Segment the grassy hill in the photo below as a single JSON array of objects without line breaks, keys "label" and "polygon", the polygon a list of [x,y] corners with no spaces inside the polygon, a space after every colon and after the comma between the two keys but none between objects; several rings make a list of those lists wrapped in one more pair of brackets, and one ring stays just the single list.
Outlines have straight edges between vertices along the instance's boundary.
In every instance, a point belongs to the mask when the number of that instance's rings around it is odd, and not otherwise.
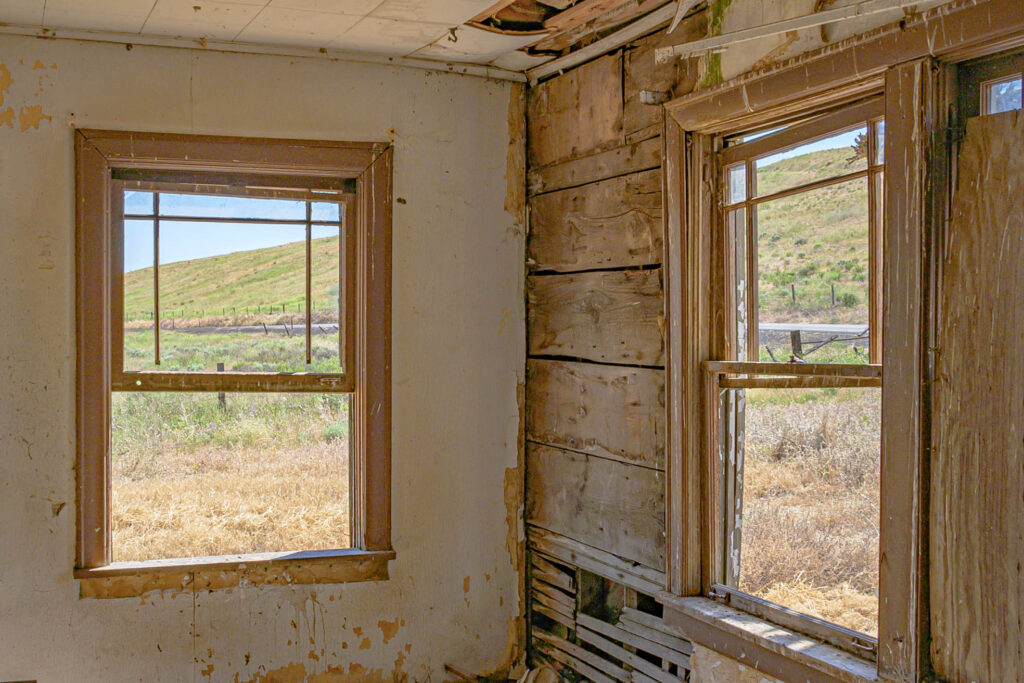
[{"label": "grassy hill", "polygon": [[[757,211],[760,320],[778,322],[866,323],[868,319],[868,208],[867,179],[862,178],[762,204]],[[865,158],[857,158],[850,148],[816,152],[780,161],[759,171],[758,186],[762,195],[822,178],[839,176],[865,168]],[[832,286],[835,286],[836,304],[832,303]]]},{"label": "grassy hill", "polygon": [[[258,306],[263,313],[271,305],[278,312],[283,305],[288,312],[297,312],[300,304],[305,311],[305,242],[296,242],[279,246],[167,264],[160,267],[160,289],[161,309],[167,317],[173,312],[177,317],[200,318],[223,315],[243,314],[245,307],[255,314]],[[312,310],[336,311],[339,281],[338,257],[338,236],[312,240]],[[125,316],[127,320],[148,320],[153,309],[153,269],[145,268],[125,274]]]}]

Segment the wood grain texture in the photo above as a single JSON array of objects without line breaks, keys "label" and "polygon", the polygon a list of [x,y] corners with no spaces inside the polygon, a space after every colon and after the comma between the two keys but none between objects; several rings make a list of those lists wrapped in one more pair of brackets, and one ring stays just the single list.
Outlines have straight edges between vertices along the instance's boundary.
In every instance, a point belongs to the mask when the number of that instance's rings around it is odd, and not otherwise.
[{"label": "wood grain texture", "polygon": [[657,366],[663,363],[661,270],[594,272],[563,275],[531,276],[528,280],[528,354],[535,356],[557,356],[585,359],[600,362]]},{"label": "wood grain texture", "polygon": [[559,77],[545,82],[529,91],[528,106],[528,161],[533,169],[587,153],[596,149],[621,144],[622,134],[622,61],[620,54],[612,54],[592,61]]},{"label": "wood grain texture", "polygon": [[670,96],[678,92],[690,92],[696,84],[698,71],[696,61],[676,59],[664,64],[656,64],[653,51],[658,47],[685,42],[706,36],[708,12],[698,12],[682,22],[671,35],[661,31],[635,41],[624,52],[623,129],[626,135],[664,121],[664,108],[659,105],[643,104],[640,100],[640,90],[667,92]]},{"label": "wood grain texture", "polygon": [[526,521],[531,524],[655,569],[664,567],[664,474],[655,470],[530,443],[527,450]]},{"label": "wood grain texture", "polygon": [[661,183],[659,170],[653,169],[534,197],[530,200],[531,226],[527,250],[531,268],[542,270],[573,271],[605,268],[659,264],[662,257],[662,231]]},{"label": "wood grain texture", "polygon": [[593,454],[664,470],[665,420],[665,404],[664,371],[660,370],[534,359],[527,361],[527,438],[534,442]]},{"label": "wood grain texture", "polygon": [[1020,333],[1024,326],[1024,155],[1024,115],[1017,111],[969,120],[959,159],[958,187],[954,197],[940,297],[943,315],[938,328],[939,357],[933,416],[934,434],[931,511],[932,613],[932,653],[936,673],[950,681],[985,680],[1020,680],[1024,673],[1024,628],[1024,496],[1024,341]]},{"label": "wood grain texture", "polygon": [[662,162],[662,150],[660,138],[653,138],[593,153],[589,155],[571,159],[542,168],[531,168],[528,174],[528,191],[531,196],[538,194],[576,186],[634,172],[660,167]]}]

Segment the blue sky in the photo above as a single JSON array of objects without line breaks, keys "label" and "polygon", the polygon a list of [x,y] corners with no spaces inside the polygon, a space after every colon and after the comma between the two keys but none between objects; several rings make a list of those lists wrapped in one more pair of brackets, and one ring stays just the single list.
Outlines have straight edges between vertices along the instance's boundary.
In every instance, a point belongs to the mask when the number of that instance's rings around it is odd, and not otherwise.
[{"label": "blue sky", "polygon": [[867,128],[863,127],[831,137],[804,145],[760,159],[756,162],[760,168],[782,160],[827,149],[848,148],[854,145],[856,137],[860,134],[866,134]]},{"label": "blue sky", "polygon": [[[305,240],[305,225],[296,225],[178,221],[161,221],[160,240],[160,265],[169,263],[276,246]],[[161,193],[161,215],[237,218],[260,218],[305,220],[305,203],[301,201],[191,195],[178,195]],[[125,220],[125,272],[153,266],[153,237],[152,220]],[[153,214],[153,194],[144,192],[125,192],[125,214]],[[318,202],[313,205],[313,220],[339,220],[338,203]],[[338,228],[332,226],[312,226],[313,239],[338,235]]]}]

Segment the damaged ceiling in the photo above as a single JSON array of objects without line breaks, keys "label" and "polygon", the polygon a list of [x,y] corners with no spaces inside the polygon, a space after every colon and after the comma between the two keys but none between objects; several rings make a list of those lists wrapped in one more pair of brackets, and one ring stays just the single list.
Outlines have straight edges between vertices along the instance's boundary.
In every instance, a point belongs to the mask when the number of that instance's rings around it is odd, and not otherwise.
[{"label": "damaged ceiling", "polygon": [[617,29],[668,4],[669,0],[501,0],[495,4],[494,0],[6,0],[0,4],[0,26],[7,32],[145,43],[145,39],[191,41],[200,46],[243,50],[248,46],[308,49],[328,53],[356,53],[386,58],[416,59],[482,65],[517,72],[525,71],[601,39]]}]

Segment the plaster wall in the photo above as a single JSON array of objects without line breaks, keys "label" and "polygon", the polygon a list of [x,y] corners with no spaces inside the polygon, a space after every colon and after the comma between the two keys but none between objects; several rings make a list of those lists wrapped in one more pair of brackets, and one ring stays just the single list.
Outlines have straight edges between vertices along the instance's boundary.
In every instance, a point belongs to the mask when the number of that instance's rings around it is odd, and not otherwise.
[{"label": "plaster wall", "polygon": [[[373,680],[444,680],[445,662],[476,673],[500,667],[515,658],[520,636],[521,489],[519,393],[524,371],[523,232],[515,200],[506,212],[507,187],[522,187],[522,168],[508,163],[510,97],[519,95],[508,83],[379,65],[1,36],[0,41],[0,299],[5,307],[0,348],[0,680],[77,681],[310,681]],[[318,586],[252,586],[214,592],[150,594],[140,599],[80,599],[72,571],[74,551],[74,126],[149,131],[379,141],[394,139],[393,444],[393,544],[398,554],[387,582]]]}]

